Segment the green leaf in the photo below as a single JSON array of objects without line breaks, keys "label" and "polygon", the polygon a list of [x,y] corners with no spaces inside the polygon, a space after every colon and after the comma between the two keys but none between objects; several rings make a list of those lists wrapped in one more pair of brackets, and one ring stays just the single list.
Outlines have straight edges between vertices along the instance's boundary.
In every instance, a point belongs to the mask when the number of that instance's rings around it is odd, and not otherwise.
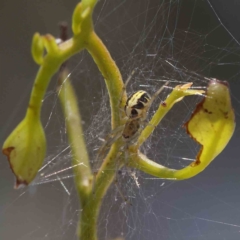
[{"label": "green leaf", "polygon": [[28,114],[19,124],[15,129],[9,136],[4,143],[2,151],[8,158],[10,166],[12,170],[16,177],[16,183],[15,188],[18,188],[20,184],[27,185],[35,178],[38,171],[42,165],[45,155],[46,149],[46,141],[45,136],[40,120],[33,116]]},{"label": "green leaf", "polygon": [[228,86],[228,82],[223,82],[216,80],[211,80],[207,89],[206,96],[197,106],[189,121],[185,124],[188,134],[197,142],[202,146],[198,154],[195,162],[191,164],[192,168],[198,165],[203,169],[218,155],[219,155],[228,143],[232,136],[235,128],[235,117],[234,112],[231,105],[231,100]]}]

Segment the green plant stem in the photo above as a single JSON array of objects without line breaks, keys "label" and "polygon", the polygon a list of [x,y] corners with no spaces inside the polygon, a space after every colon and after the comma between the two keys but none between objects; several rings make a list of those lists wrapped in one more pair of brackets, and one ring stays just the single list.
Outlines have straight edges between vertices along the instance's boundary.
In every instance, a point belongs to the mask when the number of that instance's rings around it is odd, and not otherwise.
[{"label": "green plant stem", "polygon": [[39,70],[36,76],[30,99],[29,106],[28,104],[27,114],[33,114],[39,117],[40,117],[42,103],[42,99],[43,99],[46,92],[46,90],[52,77],[58,70],[62,63],[75,54],[82,50],[84,46],[82,37],[81,39],[80,37],[77,42],[76,38],[75,40],[70,39],[65,43],[63,43],[59,49],[59,54],[57,55],[47,54],[44,59],[44,61]]},{"label": "green plant stem", "polygon": [[45,64],[41,66],[37,74],[32,91],[29,104],[28,107],[27,112],[28,116],[29,114],[33,114],[39,118],[40,116],[41,108],[42,104],[42,100],[44,96],[48,85],[50,80],[53,75],[58,69],[60,65],[58,64],[51,64],[50,66],[47,64]]},{"label": "green plant stem", "polygon": [[[99,211],[101,206],[102,200],[106,192],[113,181],[115,177],[116,169],[116,161],[119,150],[119,143],[117,142],[112,146],[110,151],[99,170],[95,180],[94,193],[89,195],[88,202],[84,207],[80,224],[80,239],[97,240],[97,222]],[[122,96],[123,83],[120,72],[108,51],[102,42],[97,35],[93,32],[89,37],[86,48],[89,52],[93,58],[99,69],[105,79],[108,91],[110,98],[110,102],[112,118],[112,128],[118,127],[121,123],[121,119],[119,107],[119,100]],[[123,103],[126,99],[126,95],[127,94],[123,93]]]},{"label": "green plant stem", "polygon": [[184,168],[179,170],[168,168],[153,161],[149,159],[143,154],[140,153],[134,157],[134,161],[129,162],[129,166],[136,168],[146,173],[156,177],[165,179],[174,180],[182,180],[190,178],[198,174],[205,169],[208,164],[208,162],[204,162],[204,164],[196,165],[191,164],[188,166]]},{"label": "green plant stem", "polygon": [[100,209],[103,199],[108,189],[112,183],[115,177],[116,169],[116,163],[118,148],[112,148],[112,149],[105,160],[103,164],[99,170],[95,180],[95,182],[93,190],[94,192],[90,194],[87,203],[82,210],[82,214],[80,224],[80,232],[79,239],[84,240],[94,240],[98,239],[97,236],[97,222]]},{"label": "green plant stem", "polygon": [[[122,79],[121,74],[116,64],[105,46],[101,40],[94,31],[89,36],[88,40],[85,46],[93,58],[95,62],[103,76],[105,80],[108,92],[110,98],[110,102],[112,118],[112,129],[114,129],[122,123],[121,120],[120,110],[119,107],[123,107],[126,100],[126,93],[122,91],[124,85]],[[119,104],[122,96],[123,101]]]},{"label": "green plant stem", "polygon": [[134,160],[129,162],[129,166],[132,167],[139,169],[139,170],[156,177],[164,179],[173,180],[182,180],[190,178],[195,176],[204,170],[210,163],[212,159],[208,159],[204,161],[200,164],[194,164],[194,162],[190,164],[186,167],[182,169],[179,170],[168,168],[153,161],[149,159],[143,154],[140,153],[135,156],[134,155]]},{"label": "green plant stem", "polygon": [[80,113],[78,109],[77,99],[66,70],[63,70],[60,74],[59,81],[61,85],[60,85],[58,90],[61,103],[66,122],[67,132],[68,138],[72,153],[72,164],[75,178],[75,182],[78,193],[81,200],[81,205],[85,206],[87,198],[89,194],[92,190],[92,181],[93,177],[91,171],[88,154],[86,146],[84,139],[84,135],[81,122],[81,117]]}]

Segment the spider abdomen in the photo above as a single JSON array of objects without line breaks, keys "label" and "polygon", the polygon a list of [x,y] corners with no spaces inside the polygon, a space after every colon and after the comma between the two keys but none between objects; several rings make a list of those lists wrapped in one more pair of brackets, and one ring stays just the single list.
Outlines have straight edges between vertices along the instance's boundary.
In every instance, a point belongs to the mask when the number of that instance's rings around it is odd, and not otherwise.
[{"label": "spider abdomen", "polygon": [[130,119],[132,120],[128,120],[125,125],[122,133],[122,137],[126,140],[132,139],[130,140],[132,140],[138,131],[140,127],[140,119]]}]

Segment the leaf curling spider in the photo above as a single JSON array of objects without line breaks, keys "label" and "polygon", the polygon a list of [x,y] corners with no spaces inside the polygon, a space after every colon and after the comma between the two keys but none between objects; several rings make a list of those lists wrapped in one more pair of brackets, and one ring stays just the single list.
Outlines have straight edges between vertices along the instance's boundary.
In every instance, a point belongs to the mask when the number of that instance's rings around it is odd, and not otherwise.
[{"label": "leaf curling spider", "polygon": [[[125,117],[126,121],[125,124],[118,127],[111,132],[106,139],[105,142],[99,150],[97,159],[105,154],[106,149],[110,147],[117,140],[122,137],[125,144],[121,150],[122,151],[126,150],[129,146],[135,144],[136,140],[139,136],[143,129],[147,124],[146,120],[148,112],[153,102],[156,98],[169,83],[169,80],[153,94],[152,98],[145,90],[140,90],[130,95],[127,99],[126,103],[124,107]],[[126,81],[126,82],[123,88],[120,103],[121,105],[123,94],[131,78],[135,71],[133,71]]]},{"label": "leaf curling spider", "polygon": [[[124,107],[125,117],[126,120],[124,125],[122,125],[113,130],[107,137],[104,143],[100,148],[97,155],[97,163],[99,163],[98,160],[102,160],[105,154],[105,151],[117,140],[122,137],[123,141],[123,145],[124,146],[120,147],[120,155],[118,155],[117,159],[121,156],[122,153],[126,153],[124,159],[128,159],[128,152],[126,151],[130,145],[136,144],[136,140],[140,135],[142,131],[147,124],[146,120],[148,112],[153,102],[156,98],[168,84],[170,82],[166,82],[166,83],[154,93],[152,97],[144,90],[140,90],[132,94],[128,97]],[[123,194],[118,184],[117,176],[116,175],[115,184],[123,200],[131,205],[127,198]],[[131,78],[134,73],[134,70],[126,81],[123,89],[122,90],[121,98],[119,104],[120,106],[122,102],[123,95],[129,82]],[[138,181],[137,183],[135,178],[134,180],[139,188]],[[116,169],[120,169],[117,166],[117,161],[116,162]],[[120,162],[120,166],[122,165]]]}]

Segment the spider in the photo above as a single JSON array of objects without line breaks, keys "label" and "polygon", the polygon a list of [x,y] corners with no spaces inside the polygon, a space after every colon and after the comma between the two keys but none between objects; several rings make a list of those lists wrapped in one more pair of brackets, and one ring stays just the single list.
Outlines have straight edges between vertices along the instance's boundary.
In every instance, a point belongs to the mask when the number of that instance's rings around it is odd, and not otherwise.
[{"label": "spider", "polygon": [[[105,141],[105,142],[99,150],[97,157],[97,163],[99,159],[103,159],[103,154],[104,156],[106,150],[117,140],[122,137],[125,144],[120,148],[120,152],[125,153],[125,159],[127,159],[127,150],[129,146],[136,143],[136,139],[138,138],[140,134],[143,129],[147,124],[146,120],[148,112],[152,104],[155,99],[169,82],[166,82],[159,90],[154,93],[152,97],[145,91],[141,90],[138,91],[129,96],[124,107],[125,116],[126,120],[125,124],[113,130],[108,136]],[[115,184],[119,193],[123,200],[131,205],[131,204],[122,192],[118,183],[117,176],[116,174]],[[122,103],[123,94],[134,72],[134,70],[127,80],[122,91],[121,99],[119,105]],[[135,178],[134,179],[138,188],[139,185]],[[121,155],[117,156],[120,157]],[[116,163],[117,165],[117,160]]]},{"label": "spider", "polygon": [[[154,93],[152,97],[145,91],[140,90],[130,95],[127,100],[124,109],[126,121],[125,124],[115,129],[109,134],[101,148],[100,148],[98,156],[104,155],[106,149],[110,147],[113,143],[121,137],[124,140],[125,144],[121,150],[123,151],[127,149],[129,145],[131,145],[135,143],[140,134],[143,129],[147,124],[146,120],[148,112],[152,104],[155,99],[169,82],[166,82],[159,90]],[[122,91],[122,96],[133,74],[134,74],[134,70],[127,80],[124,87]],[[122,102],[122,97],[121,98],[120,103]]]}]

